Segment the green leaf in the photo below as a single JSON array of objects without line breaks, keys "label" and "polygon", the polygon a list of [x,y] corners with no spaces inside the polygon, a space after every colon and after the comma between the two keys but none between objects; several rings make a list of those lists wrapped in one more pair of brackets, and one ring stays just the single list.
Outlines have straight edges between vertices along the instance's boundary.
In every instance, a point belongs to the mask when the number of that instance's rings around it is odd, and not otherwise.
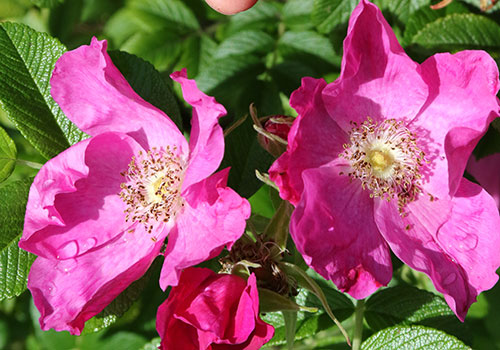
[{"label": "green leaf", "polygon": [[[234,98],[236,91],[240,91],[244,88],[242,79],[255,79],[256,72],[262,71],[264,67],[260,59],[252,55],[245,55],[243,56],[229,56],[219,60],[214,60],[212,64],[205,70],[200,73],[197,78],[197,84],[199,88],[209,94],[214,94],[220,91],[220,97],[226,97],[225,92],[231,93]],[[227,97],[226,100],[230,101],[231,97]]]},{"label": "green leaf", "polygon": [[[293,208],[291,204],[286,201],[282,201],[275,214],[266,228],[264,232],[264,236],[269,238],[273,240],[276,244],[280,251],[285,251],[286,249],[289,231],[289,224],[292,211],[293,213]],[[278,255],[281,252],[277,252]]]},{"label": "green leaf", "polygon": [[177,0],[132,0],[127,2],[126,6],[114,14],[106,24],[105,32],[121,50],[135,54],[149,61],[160,71],[167,70],[175,65],[181,54],[183,41],[192,35],[196,35],[200,27],[195,15],[183,1]]},{"label": "green leaf", "polygon": [[354,9],[359,2],[358,0],[314,0],[312,15],[312,21],[315,25],[320,33],[329,33],[339,25],[347,22],[348,19]]},{"label": "green leaf", "polygon": [[246,30],[262,30],[266,28],[275,28],[276,21],[279,19],[279,10],[271,3],[264,1],[260,1],[254,6],[248,10],[237,14],[231,17],[229,26],[227,30],[227,35],[231,35],[239,31]]},{"label": "green leaf", "polygon": [[379,6],[384,12],[388,12],[395,16],[402,24],[406,23],[411,14],[412,14],[419,9],[424,7],[429,8],[430,2],[429,0],[374,0],[375,4]]},{"label": "green leaf", "polygon": [[440,329],[457,336],[463,339],[468,335],[466,327],[458,319],[441,296],[409,286],[402,285],[381,290],[370,297],[366,303],[365,319],[371,329],[377,331],[397,324],[404,325],[418,324]]},{"label": "green leaf", "polygon": [[481,15],[469,14],[452,14],[445,17],[441,18],[429,23],[418,31],[413,37],[412,43],[425,48],[440,49],[448,49],[453,50],[469,48],[486,49],[500,49],[500,26],[494,21]]},{"label": "green leaf", "polygon": [[304,65],[308,65],[317,70],[321,70],[330,71],[332,65],[340,64],[340,57],[336,55],[329,39],[313,31],[287,31],[280,39],[278,49],[285,59],[290,58],[301,61]]},{"label": "green leaf", "polygon": [[439,350],[468,350],[472,349],[454,337],[439,330],[420,326],[394,326],[396,327],[387,328],[376,333],[362,343],[361,350],[395,349],[428,350],[428,349]]},{"label": "green leaf", "polygon": [[310,29],[313,25],[311,21],[311,15],[313,10],[314,0],[289,0],[284,4],[282,11],[283,20],[286,26],[291,28],[304,30],[306,29]]},{"label": "green leaf", "polygon": [[135,92],[147,101],[167,114],[182,131],[182,122],[179,107],[176,99],[171,89],[167,84],[159,72],[149,63],[134,55],[119,51],[108,52],[113,62],[124,76]]},{"label": "green leaf", "polygon": [[433,10],[429,7],[425,7],[418,11],[413,14],[409,19],[406,25],[404,36],[405,42],[410,43],[412,42],[413,38],[423,27],[429,23],[433,22],[439,18],[443,16],[443,9],[439,10]]},{"label": "green leaf", "polygon": [[15,144],[3,128],[0,127],[0,183],[7,179],[10,175],[14,169],[16,161],[17,154],[17,150]]},{"label": "green leaf", "polygon": [[44,33],[37,32],[27,26],[15,23],[0,23],[0,103],[10,119],[29,142],[46,158],[52,158],[70,145],[84,139],[85,135],[72,123],[65,116],[50,95],[49,79],[55,63],[66,49],[58,41]]},{"label": "green leaf", "polygon": [[180,70],[185,67],[190,77],[196,77],[199,72],[207,68],[212,62],[212,57],[217,47],[217,45],[209,36],[201,34],[203,35],[189,37],[182,42],[181,53],[175,69]]},{"label": "green leaf", "polygon": [[31,265],[36,257],[34,255],[23,250],[18,247],[18,243],[22,233],[25,213],[29,190],[32,180],[24,180],[14,182],[0,188],[0,284],[0,300],[13,297],[18,296],[26,289],[27,278]]},{"label": "green leaf", "polygon": [[275,212],[274,206],[270,196],[270,189],[268,185],[263,185],[255,194],[248,199],[252,208],[252,213],[262,216],[268,219],[272,218]]},{"label": "green leaf", "polygon": [[233,55],[246,55],[256,53],[266,53],[273,50],[274,40],[270,35],[260,31],[247,30],[249,31],[241,31],[229,37],[222,42],[214,53],[213,58],[218,59]]},{"label": "green leaf", "polygon": [[257,134],[253,128],[251,119],[247,118],[244,123],[239,126],[226,137],[224,157],[221,168],[231,166],[231,171],[229,176],[228,185],[234,189],[242,196],[248,198],[254,194],[259,189],[262,184],[255,176],[256,169],[262,172],[268,170],[274,158],[261,147],[257,140]]}]

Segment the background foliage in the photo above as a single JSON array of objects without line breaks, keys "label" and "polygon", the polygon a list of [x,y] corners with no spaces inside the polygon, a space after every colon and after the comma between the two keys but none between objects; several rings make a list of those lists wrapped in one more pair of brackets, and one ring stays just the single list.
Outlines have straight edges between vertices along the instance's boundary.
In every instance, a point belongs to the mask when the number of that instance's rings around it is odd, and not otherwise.
[{"label": "background foliage", "polygon": [[[74,337],[65,332],[41,331],[30,295],[25,290],[26,277],[34,256],[18,249],[28,190],[39,165],[87,136],[68,121],[50,96],[48,81],[55,61],[64,51],[89,43],[92,36],[108,40],[112,59],[138,93],[145,99],[164,111],[182,128],[189,129],[190,112],[168,77],[171,72],[184,67],[202,90],[224,104],[229,113],[221,122],[225,128],[232,127],[233,131],[226,137],[226,152],[222,167],[231,166],[230,185],[251,201],[253,212],[251,222],[257,228],[265,226],[278,208],[277,193],[255,178],[255,169],[265,172],[274,159],[259,146],[247,108],[253,102],[260,116],[282,114],[295,116],[288,103],[289,94],[299,86],[302,76],[324,77],[329,83],[339,75],[343,40],[350,14],[358,0],[261,0],[252,10],[230,17],[220,15],[198,0],[0,0],[0,340],[0,349],[155,349],[159,341],[155,329],[156,308],[167,297],[158,287],[159,264],[155,264],[146,276],[133,284],[100,314],[88,322],[82,336]],[[412,349],[500,349],[500,285],[480,295],[478,303],[473,305],[464,323],[460,323],[426,277],[409,269],[394,258],[395,274],[389,286],[366,300],[363,349],[407,348]],[[430,10],[430,0],[376,0],[410,57],[420,62],[436,52],[469,49],[484,49],[500,63],[500,3],[485,13],[480,11],[479,0],[457,0],[442,10]],[[295,302],[320,309],[317,313],[299,312],[296,317],[276,312],[267,313],[263,318],[275,326],[277,334],[267,346],[271,349],[281,349],[295,324],[295,349],[347,349],[344,339],[324,311],[318,297],[300,288]],[[308,271],[310,275],[323,289],[329,306],[347,330],[353,327],[354,301],[335,290],[334,286]],[[478,158],[500,151],[500,128],[492,126],[474,152]],[[286,260],[306,267],[290,244],[291,255]],[[204,265],[217,266],[217,260]]]}]

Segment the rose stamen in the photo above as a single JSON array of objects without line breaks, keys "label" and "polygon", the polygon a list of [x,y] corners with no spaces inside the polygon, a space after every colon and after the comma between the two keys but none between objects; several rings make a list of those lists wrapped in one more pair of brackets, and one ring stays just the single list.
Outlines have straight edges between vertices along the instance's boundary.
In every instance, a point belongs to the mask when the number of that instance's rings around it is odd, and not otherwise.
[{"label": "rose stamen", "polygon": [[128,170],[120,174],[125,177],[125,182],[121,184],[122,190],[119,195],[127,205],[125,212],[126,216],[125,220],[135,222],[137,221],[145,225],[147,232],[151,233],[156,223],[162,222],[167,223],[174,217],[179,208],[184,205],[180,194],[184,171],[183,163],[177,152],[177,147],[170,148],[168,145],[165,149],[158,149],[154,147],[146,153],[139,152],[138,157],[134,156],[129,164]]},{"label": "rose stamen", "polygon": [[425,160],[425,153],[418,147],[416,136],[405,126],[404,122],[391,119],[378,123],[369,118],[362,123],[351,122],[352,128],[348,133],[350,144],[344,144],[344,152],[339,155],[349,161],[351,170],[346,174],[352,179],[360,179],[362,188],[370,191],[370,198],[378,197],[389,201],[396,197],[400,211],[409,203],[415,200],[422,191],[420,170]]}]

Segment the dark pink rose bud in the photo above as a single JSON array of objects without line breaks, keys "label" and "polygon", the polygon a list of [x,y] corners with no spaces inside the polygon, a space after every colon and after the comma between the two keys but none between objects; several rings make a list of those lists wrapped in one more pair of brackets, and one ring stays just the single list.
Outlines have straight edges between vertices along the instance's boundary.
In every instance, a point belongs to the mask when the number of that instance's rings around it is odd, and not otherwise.
[{"label": "dark pink rose bud", "polygon": [[160,350],[167,350],[179,349],[188,350],[203,350],[207,349],[218,350],[255,350],[259,349],[272,338],[274,331],[273,327],[260,319],[259,314],[259,301],[255,275],[251,274],[248,280],[235,275],[225,274],[217,274],[206,268],[187,268],[181,275],[179,284],[171,290],[169,297],[158,309],[156,327],[161,339]]},{"label": "dark pink rose bud", "polygon": [[276,157],[280,156],[282,153],[286,151],[288,134],[291,128],[294,118],[292,117],[281,115],[277,115],[271,117],[264,123],[263,130],[258,130],[259,132],[258,139],[260,144],[271,154]]}]

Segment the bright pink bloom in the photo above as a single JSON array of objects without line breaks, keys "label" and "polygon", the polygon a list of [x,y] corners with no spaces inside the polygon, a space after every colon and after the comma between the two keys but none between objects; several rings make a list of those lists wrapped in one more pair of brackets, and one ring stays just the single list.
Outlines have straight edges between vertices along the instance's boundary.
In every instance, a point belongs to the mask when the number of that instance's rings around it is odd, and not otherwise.
[{"label": "bright pink bloom", "polygon": [[259,301],[255,275],[251,274],[247,281],[240,276],[225,274],[217,274],[208,269],[200,268],[190,268],[183,271],[178,286],[172,289],[167,299],[158,309],[156,327],[161,339],[160,350],[258,350],[271,339],[274,333],[274,328],[259,318]]},{"label": "bright pink bloom", "polygon": [[478,160],[472,154],[467,165],[467,170],[479,183],[495,200],[497,207],[500,208],[500,153],[489,155]]},{"label": "bright pink bloom", "polygon": [[36,177],[30,191],[23,234],[19,246],[39,256],[30,270],[28,287],[41,314],[40,321],[42,329],[68,330],[79,335],[86,321],[98,313],[132,282],[142,276],[160,251],[168,234],[168,241],[160,282],[162,288],[176,284],[181,270],[218,255],[226,244],[229,248],[241,235],[251,211],[248,202],[226,186],[228,169],[212,175],[222,160],[224,149],[223,132],[217,120],[226,113],[224,107],[198,90],[194,81],[187,79],[186,70],[172,74],[171,78],[181,84],[185,100],[193,106],[192,130],[189,144],[173,122],[162,112],[140,98],[133,90],[112,62],[106,51],[106,42],[94,38],[90,46],[83,46],[62,56],[57,63],[51,79],[52,95],[69,119],[92,137],[74,145],[45,164]]},{"label": "bright pink bloom", "polygon": [[392,271],[389,248],[409,266],[428,275],[461,320],[480,292],[493,286],[499,278],[494,271],[500,266],[500,218],[493,199],[484,190],[462,177],[469,155],[493,119],[498,115],[499,105],[495,96],[499,90],[498,70],[492,58],[483,51],[466,51],[453,54],[437,54],[419,65],[406,55],[379,9],[370,2],[362,0],[353,12],[345,41],[341,75],[335,82],[328,84],[322,79],[303,78],[301,87],[292,94],[290,102],[299,114],[289,134],[287,151],[271,166],[270,175],[279,187],[281,196],[295,205],[290,227],[296,245],[309,265],[344,291],[358,299],[366,297],[391,280]]}]

